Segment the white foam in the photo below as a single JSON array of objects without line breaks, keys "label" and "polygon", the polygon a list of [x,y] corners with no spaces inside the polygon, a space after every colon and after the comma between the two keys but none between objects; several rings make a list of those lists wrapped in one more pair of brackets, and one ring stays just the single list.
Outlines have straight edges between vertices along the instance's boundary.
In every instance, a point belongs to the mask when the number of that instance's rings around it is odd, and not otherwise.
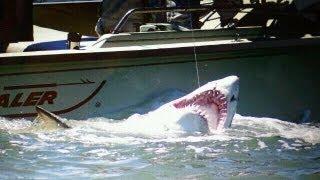
[{"label": "white foam", "polygon": [[267,118],[247,117],[237,114],[234,119],[233,122],[233,126],[238,126],[236,125],[245,126],[253,132],[258,137],[265,137],[278,136],[289,139],[298,139],[308,143],[315,144],[320,143],[320,129],[316,127],[302,124],[297,124],[289,122],[278,120],[280,119]]},{"label": "white foam", "polygon": [[110,153],[108,150],[104,149],[103,149],[99,148],[101,149],[96,149],[86,152],[86,154],[95,154],[101,157],[107,155],[111,154]]},{"label": "white foam", "polygon": [[[37,144],[33,144],[27,148],[30,150],[48,146],[48,142],[62,141],[80,142],[87,144],[133,144],[131,145],[153,142],[166,142],[170,143],[185,142],[197,142],[212,141],[225,142],[233,140],[244,141],[254,138],[258,138],[258,149],[263,149],[268,147],[266,143],[260,139],[266,137],[279,136],[288,139],[292,139],[295,141],[291,145],[280,142],[285,149],[292,149],[301,147],[304,142],[314,144],[320,143],[320,129],[312,126],[296,124],[275,119],[269,118],[245,117],[240,115],[236,115],[233,121],[232,128],[220,132],[216,132],[210,135],[200,133],[196,131],[189,131],[182,128],[180,123],[176,121],[168,120],[166,116],[152,116],[152,119],[146,119],[144,116],[136,115],[127,120],[118,121],[102,118],[94,118],[83,121],[69,121],[73,128],[69,130],[60,130],[56,132],[46,133],[36,133]],[[7,130],[20,130],[32,126],[31,121],[21,120],[9,121],[1,117],[0,121],[1,127]],[[19,136],[21,140],[10,142],[13,144],[28,146],[22,142],[28,141],[29,136],[24,134]],[[173,112],[168,115],[177,117],[182,115]],[[193,121],[200,121],[198,118]],[[165,150],[159,149],[160,152]]]},{"label": "white foam", "polygon": [[62,153],[62,154],[66,154],[70,153],[70,151],[66,149],[58,149],[55,151]]},{"label": "white foam", "polygon": [[185,148],[188,150],[192,150],[196,153],[210,153],[214,152],[211,148],[207,147],[198,147],[190,145],[189,145]]},{"label": "white foam", "polygon": [[0,130],[7,131],[16,131],[18,130],[25,129],[32,126],[32,122],[24,119],[19,119],[11,120],[5,119],[7,118],[0,117]]},{"label": "white foam", "polygon": [[258,145],[260,149],[263,149],[269,147],[263,142],[264,141],[258,140]]}]

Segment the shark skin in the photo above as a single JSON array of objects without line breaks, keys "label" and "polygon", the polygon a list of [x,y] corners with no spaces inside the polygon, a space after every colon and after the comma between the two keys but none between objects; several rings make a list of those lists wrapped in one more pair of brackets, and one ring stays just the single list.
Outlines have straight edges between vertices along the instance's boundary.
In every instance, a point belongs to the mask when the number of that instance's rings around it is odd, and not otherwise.
[{"label": "shark skin", "polygon": [[37,105],[36,110],[38,114],[38,115],[35,121],[37,121],[37,123],[44,124],[47,126],[45,127],[60,128],[67,129],[72,128],[64,122],[63,122],[62,118],[42,108],[38,106]]},{"label": "shark skin", "polygon": [[[194,91],[180,98],[167,103],[155,110],[142,115],[138,114],[134,114],[127,119],[115,124],[121,126],[149,127],[154,126],[156,128],[162,126],[166,127],[168,129],[176,129],[188,132],[195,132],[210,133],[228,128],[231,126],[233,118],[236,112],[239,93],[239,78],[236,76],[228,76],[228,77],[218,80],[210,82],[200,87]],[[37,112],[38,114],[37,121],[43,124],[50,124],[51,127],[55,127],[67,129],[72,127],[64,119],[40,107],[36,107]]]}]

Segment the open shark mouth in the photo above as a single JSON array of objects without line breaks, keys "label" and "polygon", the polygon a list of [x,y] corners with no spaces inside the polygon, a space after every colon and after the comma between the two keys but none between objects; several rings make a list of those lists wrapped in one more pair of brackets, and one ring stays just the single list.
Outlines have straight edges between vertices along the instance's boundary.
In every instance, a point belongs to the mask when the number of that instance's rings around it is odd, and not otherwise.
[{"label": "open shark mouth", "polygon": [[222,129],[226,120],[227,116],[227,106],[228,104],[226,96],[218,90],[214,89],[212,90],[205,91],[197,95],[190,99],[183,99],[173,104],[174,106],[175,107],[179,109],[184,108],[189,108],[193,113],[197,114],[207,121],[208,128],[210,132],[211,132],[218,129]]}]

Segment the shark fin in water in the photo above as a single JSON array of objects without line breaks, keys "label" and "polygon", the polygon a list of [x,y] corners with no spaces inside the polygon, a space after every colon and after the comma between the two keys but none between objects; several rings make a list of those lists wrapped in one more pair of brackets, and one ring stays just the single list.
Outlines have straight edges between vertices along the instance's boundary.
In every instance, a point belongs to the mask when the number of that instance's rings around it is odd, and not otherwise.
[{"label": "shark fin in water", "polygon": [[47,129],[54,129],[58,128],[67,129],[72,128],[64,122],[63,122],[62,118],[46,110],[45,109],[38,106],[37,105],[36,110],[38,114],[36,121]]}]

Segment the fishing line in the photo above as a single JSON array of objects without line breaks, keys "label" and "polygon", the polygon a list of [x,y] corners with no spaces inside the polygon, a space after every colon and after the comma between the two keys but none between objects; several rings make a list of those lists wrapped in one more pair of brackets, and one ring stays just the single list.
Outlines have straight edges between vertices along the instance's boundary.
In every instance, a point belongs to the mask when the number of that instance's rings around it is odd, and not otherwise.
[{"label": "fishing line", "polygon": [[[201,86],[200,81],[199,68],[197,54],[196,46],[195,41],[194,31],[193,24],[193,16],[190,12],[189,16],[189,20],[191,29],[192,37],[193,45],[193,49],[195,64],[196,73],[197,77],[197,82],[199,88]],[[190,8],[190,1],[188,1],[188,5]]]}]

